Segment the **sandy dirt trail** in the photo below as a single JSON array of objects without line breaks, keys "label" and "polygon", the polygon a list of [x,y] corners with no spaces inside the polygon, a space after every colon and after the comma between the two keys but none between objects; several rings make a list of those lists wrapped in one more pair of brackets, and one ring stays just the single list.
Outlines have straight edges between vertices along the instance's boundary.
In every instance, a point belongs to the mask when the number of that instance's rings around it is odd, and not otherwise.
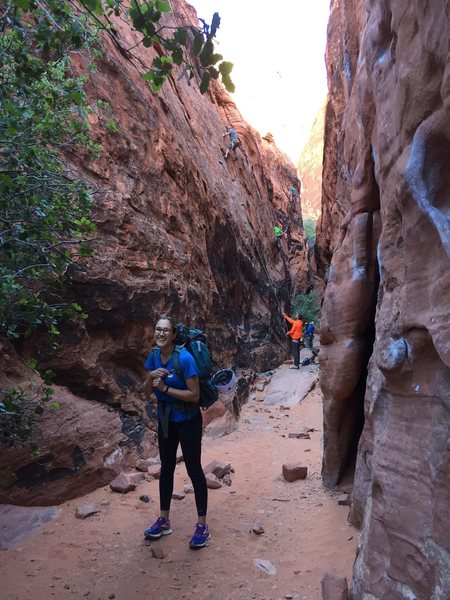
[{"label": "sandy dirt trail", "polygon": [[[328,492],[323,489],[320,477],[322,433],[322,396],[317,386],[302,401],[298,401],[318,375],[317,366],[304,367],[297,371],[283,365],[276,372],[268,388],[251,399],[243,408],[237,430],[221,439],[204,439],[203,464],[218,459],[233,464],[232,485],[209,491],[208,521],[212,535],[208,547],[194,551],[187,547],[196,520],[193,494],[181,500],[173,500],[171,515],[173,534],[158,540],[165,556],[160,559],[152,557],[151,547],[144,542],[143,531],[158,515],[158,481],[144,482],[134,491],[122,496],[104,487],[86,496],[60,505],[55,517],[0,553],[0,587],[2,600],[129,599],[271,600],[282,599],[320,600],[320,580],[327,570],[336,570],[350,577],[358,532],[346,522],[348,508],[337,504],[338,491]],[[282,463],[300,462],[308,467],[307,479],[287,484],[281,476]],[[82,520],[74,518],[75,508],[86,503],[97,503],[100,513]],[[184,484],[189,482],[183,462],[176,468],[175,491],[182,491]],[[309,440],[289,438],[289,434],[301,431],[304,424],[313,427]],[[270,575],[254,564],[257,559],[270,562],[277,571]],[[255,521],[259,521],[266,532],[258,536],[251,531]],[[8,523],[18,531],[13,509],[7,516]],[[138,500],[143,493],[151,497],[149,504]],[[6,533],[5,515],[2,522],[0,513],[0,532]]]}]

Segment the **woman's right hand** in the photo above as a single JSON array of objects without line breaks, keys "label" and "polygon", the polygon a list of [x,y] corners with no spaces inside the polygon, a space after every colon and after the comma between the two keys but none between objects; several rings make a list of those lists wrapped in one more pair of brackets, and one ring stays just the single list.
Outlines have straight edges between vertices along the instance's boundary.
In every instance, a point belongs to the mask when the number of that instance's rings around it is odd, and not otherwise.
[{"label": "woman's right hand", "polygon": [[161,368],[156,369],[153,371],[151,371],[151,376],[153,380],[154,380],[158,378],[162,379],[163,378],[170,374],[170,371],[164,368],[160,367]]}]

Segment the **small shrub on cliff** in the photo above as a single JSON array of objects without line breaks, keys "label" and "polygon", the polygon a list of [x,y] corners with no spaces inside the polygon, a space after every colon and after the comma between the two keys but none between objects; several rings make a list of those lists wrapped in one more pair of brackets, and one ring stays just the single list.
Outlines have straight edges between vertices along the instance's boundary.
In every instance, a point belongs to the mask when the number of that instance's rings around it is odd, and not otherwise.
[{"label": "small shrub on cliff", "polygon": [[317,326],[320,316],[320,304],[317,292],[314,290],[304,293],[300,293],[294,296],[291,302],[291,310],[292,314],[300,314],[304,323],[314,321]]},{"label": "small shrub on cliff", "polygon": [[109,132],[110,131],[112,133],[119,134],[121,130],[120,129],[120,128],[114,119],[111,119],[113,120],[108,121],[106,126]]},{"label": "small shrub on cliff", "polygon": [[[50,385],[53,374],[50,370],[39,373],[30,361],[29,368],[44,379],[39,384],[32,380],[25,385],[1,389],[0,416],[0,447],[10,448],[14,446],[28,444],[34,432],[34,424],[36,419],[43,414],[46,405],[55,410],[59,408],[59,404],[55,402],[49,403],[53,395],[53,390]],[[30,448],[33,453],[38,450],[37,444],[31,444]]]}]

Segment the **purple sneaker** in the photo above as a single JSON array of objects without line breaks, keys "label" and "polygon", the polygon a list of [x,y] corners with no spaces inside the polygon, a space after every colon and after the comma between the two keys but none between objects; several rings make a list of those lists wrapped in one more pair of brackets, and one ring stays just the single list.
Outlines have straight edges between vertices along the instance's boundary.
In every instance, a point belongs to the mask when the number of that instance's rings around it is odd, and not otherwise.
[{"label": "purple sneaker", "polygon": [[211,536],[209,532],[208,524],[197,523],[195,529],[194,534],[190,541],[189,545],[192,549],[204,547]]},{"label": "purple sneaker", "polygon": [[152,526],[146,530],[145,529],[144,535],[146,539],[158,539],[162,536],[171,534],[172,530],[170,526],[170,521],[165,518],[160,516]]}]

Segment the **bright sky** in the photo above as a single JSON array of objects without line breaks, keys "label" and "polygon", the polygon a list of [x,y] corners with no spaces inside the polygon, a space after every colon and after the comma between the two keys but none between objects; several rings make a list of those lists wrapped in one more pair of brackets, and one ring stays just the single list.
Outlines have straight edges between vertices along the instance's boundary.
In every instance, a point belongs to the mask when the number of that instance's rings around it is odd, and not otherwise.
[{"label": "bright sky", "polygon": [[196,9],[199,17],[210,23],[214,12],[219,12],[221,23],[217,36],[217,51],[234,64],[232,78],[236,86],[236,91],[232,96],[244,118],[263,135],[270,131],[274,136],[276,144],[296,163],[318,110],[325,98],[327,91],[324,59],[330,0],[212,0],[188,0]]}]

